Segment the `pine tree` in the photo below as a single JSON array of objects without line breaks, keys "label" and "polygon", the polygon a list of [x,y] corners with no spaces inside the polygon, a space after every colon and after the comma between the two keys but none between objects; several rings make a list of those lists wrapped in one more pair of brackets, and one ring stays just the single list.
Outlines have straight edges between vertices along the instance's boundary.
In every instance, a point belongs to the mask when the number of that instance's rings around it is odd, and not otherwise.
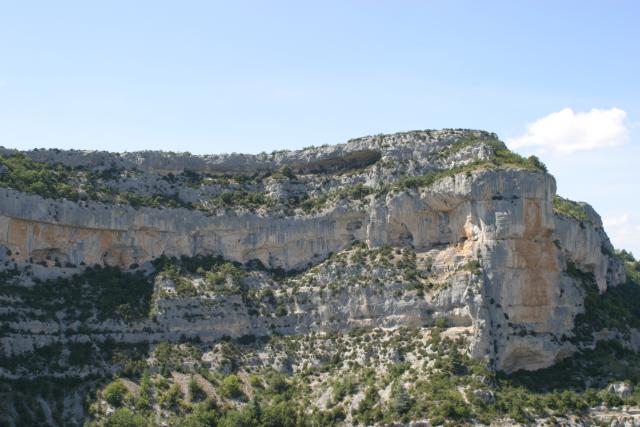
[{"label": "pine tree", "polygon": [[391,405],[393,410],[397,413],[401,415],[405,414],[410,410],[413,402],[402,384],[398,382],[394,387],[393,390]]}]

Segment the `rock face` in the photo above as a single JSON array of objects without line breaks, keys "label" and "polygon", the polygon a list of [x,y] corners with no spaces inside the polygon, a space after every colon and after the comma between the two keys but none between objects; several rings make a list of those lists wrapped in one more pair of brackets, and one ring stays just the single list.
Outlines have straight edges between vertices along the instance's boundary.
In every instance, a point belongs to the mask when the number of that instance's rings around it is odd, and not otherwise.
[{"label": "rock face", "polygon": [[[477,132],[444,131],[364,138],[339,146],[270,155],[191,156],[149,152],[121,155],[43,150],[24,154],[37,161],[92,169],[109,167],[138,168],[140,180],[158,180],[163,174],[184,172],[221,174],[240,171],[247,175],[273,171],[285,165],[301,176],[297,185],[317,192],[322,183],[329,191],[356,184],[375,189],[359,200],[338,199],[313,213],[228,212],[214,215],[199,210],[112,205],[94,201],[54,200],[8,188],[0,188],[0,252],[5,270],[16,268],[31,277],[69,276],[93,264],[152,270],[151,262],[164,255],[170,257],[216,255],[242,263],[258,260],[268,268],[304,271],[320,263],[319,271],[307,271],[314,283],[301,286],[295,292],[271,282],[269,277],[255,273],[248,280],[250,289],[272,288],[285,297],[286,315],[276,317],[253,312],[240,295],[176,298],[160,291],[172,288],[171,281],[156,279],[156,319],[136,322],[87,323],[83,334],[63,321],[36,322],[26,311],[14,312],[5,298],[3,312],[17,316],[0,340],[4,354],[19,354],[58,340],[102,340],[109,338],[131,342],[177,340],[184,335],[209,340],[230,336],[308,333],[314,331],[341,331],[356,327],[385,326],[429,326],[442,317],[451,325],[472,327],[474,337],[469,352],[476,358],[487,358],[496,369],[510,371],[547,367],[576,350],[570,342],[575,316],[583,310],[584,291],[568,271],[568,264],[593,275],[601,292],[625,279],[622,265],[614,256],[598,215],[587,206],[588,222],[554,213],[555,181],[551,175],[509,164],[492,167],[483,164],[455,173],[441,175],[432,184],[380,190],[387,181],[478,163],[491,158],[491,135]],[[354,242],[362,242],[371,250],[387,246],[412,249],[423,281],[440,284],[425,294],[397,294],[408,286],[388,268],[368,276],[355,265],[337,266],[327,257],[348,250]],[[336,281],[336,270],[340,280],[365,277],[364,282],[326,294],[323,289]],[[200,188],[193,198],[215,190]],[[6,149],[2,155],[16,154]]]}]

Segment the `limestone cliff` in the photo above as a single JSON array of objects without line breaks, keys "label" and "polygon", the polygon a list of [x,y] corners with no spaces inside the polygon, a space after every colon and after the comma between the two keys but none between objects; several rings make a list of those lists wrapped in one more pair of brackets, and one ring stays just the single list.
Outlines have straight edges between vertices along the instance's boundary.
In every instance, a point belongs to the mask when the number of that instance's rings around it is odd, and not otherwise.
[{"label": "limestone cliff", "polygon": [[[142,271],[154,278],[153,317],[135,320],[86,318],[81,321],[61,313],[42,317],[15,292],[0,300],[5,325],[0,340],[5,356],[23,354],[56,342],[155,342],[195,336],[204,341],[230,337],[304,334],[367,327],[428,326],[443,318],[449,325],[471,327],[470,355],[506,372],[547,367],[575,352],[574,320],[584,309],[584,291],[570,269],[592,274],[601,293],[625,280],[623,263],[615,257],[598,215],[587,205],[578,205],[585,217],[572,217],[555,210],[556,182],[535,159],[524,159],[507,151],[495,135],[477,131],[446,130],[413,132],[357,139],[341,145],[259,155],[200,156],[151,152],[121,154],[50,150],[23,152],[2,150],[3,159],[23,158],[64,172],[71,196],[57,199],[12,177],[11,163],[3,167],[0,194],[0,258],[13,286],[34,287],[34,281],[74,275],[95,264]],[[158,273],[158,260],[174,257],[194,258],[215,255],[244,265],[238,292],[205,291],[201,272],[182,277],[194,292],[180,295],[178,279]],[[388,266],[373,256],[368,267],[360,257],[390,247]],[[11,378],[35,374],[0,366],[0,373]],[[403,276],[403,266],[409,263],[416,272]],[[273,298],[248,298],[273,291]],[[289,279],[275,279],[275,270]]]}]

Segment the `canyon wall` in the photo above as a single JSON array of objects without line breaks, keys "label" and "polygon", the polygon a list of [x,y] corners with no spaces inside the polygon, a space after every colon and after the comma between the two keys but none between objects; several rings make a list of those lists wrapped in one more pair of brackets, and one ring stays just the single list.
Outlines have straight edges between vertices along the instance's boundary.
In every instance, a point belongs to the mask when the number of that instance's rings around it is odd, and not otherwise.
[{"label": "canyon wall", "polygon": [[[102,203],[50,200],[9,189],[0,189],[0,243],[5,266],[29,267],[33,274],[42,278],[69,275],[93,264],[110,265],[125,269],[149,266],[158,256],[193,256],[211,254],[242,263],[257,259],[270,268],[305,270],[359,241],[371,248],[387,246],[414,248],[418,261],[430,259],[430,277],[437,282],[446,282],[442,289],[421,297],[398,296],[394,291],[403,285],[397,278],[383,277],[382,291],[365,284],[342,289],[325,297],[317,285],[304,287],[288,300],[287,315],[275,319],[250,312],[239,296],[207,298],[156,298],[157,318],[132,324],[119,322],[88,324],[89,332],[79,333],[68,325],[33,321],[26,316],[11,324],[11,332],[0,338],[5,354],[20,354],[56,340],[103,340],[109,337],[128,342],[155,342],[189,336],[211,341],[226,336],[308,333],[314,331],[341,331],[364,326],[431,326],[437,318],[447,319],[450,325],[469,327],[473,334],[471,352],[474,357],[489,359],[494,367],[509,372],[519,369],[535,369],[551,365],[576,350],[569,340],[575,316],[583,310],[583,290],[567,272],[568,261],[584,272],[592,273],[601,292],[625,279],[621,263],[613,255],[600,219],[591,209],[589,222],[554,215],[555,181],[550,174],[512,169],[480,170],[447,177],[426,188],[368,196],[368,209],[334,206],[314,215],[285,217],[251,214],[209,216],[200,211],[107,205]],[[478,264],[477,271],[459,273],[470,261]],[[319,275],[319,285],[331,283],[332,277]],[[344,276],[361,274],[345,269]],[[156,287],[160,290],[165,282],[157,279]]]}]

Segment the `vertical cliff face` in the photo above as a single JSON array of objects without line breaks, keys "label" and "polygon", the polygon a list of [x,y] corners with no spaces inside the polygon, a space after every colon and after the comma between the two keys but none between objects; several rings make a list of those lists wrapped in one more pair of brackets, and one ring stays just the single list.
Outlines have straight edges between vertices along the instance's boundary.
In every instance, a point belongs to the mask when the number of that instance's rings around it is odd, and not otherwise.
[{"label": "vertical cliff face", "polygon": [[[0,195],[0,253],[3,269],[13,274],[11,286],[32,286],[33,280],[71,276],[97,264],[134,272],[141,269],[153,280],[153,319],[98,319],[93,315],[79,321],[69,314],[36,315],[19,291],[2,299],[2,311],[10,319],[0,340],[4,354],[21,354],[55,342],[121,340],[128,342],[178,341],[182,335],[208,340],[247,335],[294,334],[350,330],[357,327],[432,326],[437,319],[471,330],[470,354],[506,372],[550,366],[576,350],[571,340],[576,315],[583,311],[584,290],[569,270],[574,268],[593,275],[601,292],[624,281],[623,265],[614,255],[599,218],[590,207],[579,205],[586,218],[568,217],[554,210],[555,180],[533,159],[523,159],[508,152],[493,135],[475,131],[437,131],[362,138],[340,146],[258,156],[175,156],[158,153],[125,154],[39,151],[21,155],[42,165],[58,165],[74,188],[69,198],[54,199],[17,179],[6,178],[18,169],[6,170]],[[195,259],[214,255],[245,265],[235,292],[195,271],[181,278],[162,273],[158,261],[173,257]],[[4,376],[27,374],[3,369]],[[274,272],[287,273],[287,280],[277,279]],[[4,155],[15,159],[19,153],[4,151]],[[240,169],[243,176],[224,175]],[[273,293],[273,298],[251,296]]]},{"label": "vertical cliff face", "polygon": [[[576,350],[570,340],[575,316],[583,311],[584,294],[580,283],[568,273],[568,264],[593,274],[601,292],[625,280],[623,264],[615,258],[599,218],[589,207],[589,221],[568,218],[554,213],[555,180],[548,174],[512,170],[508,171],[482,171],[443,179],[417,196],[401,195],[379,204],[371,213],[369,241],[374,244],[397,244],[408,237],[416,248],[439,248],[437,259],[446,269],[454,269],[457,262],[477,262],[482,269],[475,285],[457,283],[462,289],[444,292],[440,299],[442,312],[451,315],[455,306],[463,307],[468,322],[474,324],[475,338],[471,352],[477,357],[488,357],[497,368],[509,372],[519,369],[536,369],[552,365]],[[476,285],[479,295],[473,294]]]}]

